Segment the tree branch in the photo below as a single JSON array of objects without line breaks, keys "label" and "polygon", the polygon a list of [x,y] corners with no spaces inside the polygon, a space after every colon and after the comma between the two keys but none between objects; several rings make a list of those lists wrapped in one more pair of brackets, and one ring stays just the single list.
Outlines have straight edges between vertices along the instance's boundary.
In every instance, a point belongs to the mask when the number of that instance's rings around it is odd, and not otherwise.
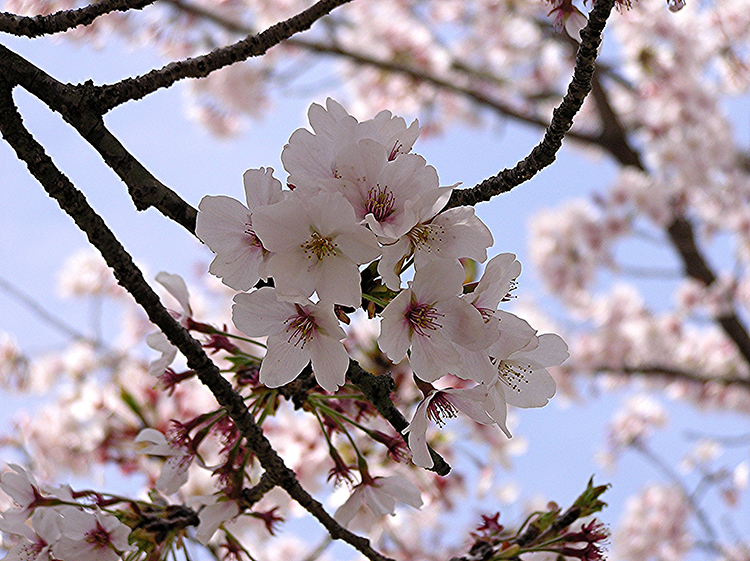
[{"label": "tree branch", "polygon": [[510,169],[506,169],[469,189],[454,190],[446,208],[467,205],[474,205],[480,202],[487,201],[497,194],[504,193],[529,180],[541,170],[554,162],[565,135],[572,126],[574,117],[580,109],[590,90],[597,56],[603,30],[613,7],[614,0],[597,0],[589,16],[589,22],[581,32],[582,41],[576,59],[573,77],[567,92],[560,105],[554,110],[552,119],[541,142],[535,147],[527,157]]},{"label": "tree branch", "polygon": [[107,263],[113,270],[119,284],[123,286],[146,312],[150,320],[158,326],[187,359],[188,366],[195,371],[198,377],[211,391],[220,405],[224,407],[272,480],[320,522],[334,539],[342,539],[373,561],[391,561],[370,547],[369,540],[344,529],[325,511],[324,506],[303,489],[293,471],[285,465],[249,412],[241,396],[234,391],[231,384],[221,374],[218,368],[209,358],[198,341],[170,315],[161,303],[158,296],[148,284],[130,256],[101,218],[89,205],[83,195],[55,165],[42,147],[25,128],[12,98],[12,85],[0,74],[0,133],[46,191],[74,221],[87,236],[91,244],[99,250]]},{"label": "tree branch", "polygon": [[52,14],[27,17],[5,12],[0,13],[0,31],[14,35],[30,37],[31,38],[43,35],[54,34],[66,31],[81,25],[88,25],[100,16],[117,11],[139,10],[155,2],[157,0],[99,0],[87,6],[76,9],[58,11]]},{"label": "tree branch", "polygon": [[233,44],[213,51],[205,55],[171,63],[162,68],[135,78],[129,78],[115,84],[98,87],[98,99],[97,106],[103,114],[115,107],[131,100],[137,100],[161,88],[169,87],[181,79],[206,77],[212,72],[248,58],[263,55],[272,47],[287,39],[296,33],[309,29],[315,21],[328,14],[335,8],[352,0],[319,0],[313,6],[286,20],[278,23],[264,31]]},{"label": "tree branch", "polygon": [[719,384],[725,386],[738,386],[750,391],[750,379],[737,376],[716,377],[708,378],[697,373],[679,368],[645,364],[640,366],[625,366],[618,368],[613,368],[606,366],[591,369],[597,373],[620,374],[644,376],[645,378],[656,377],[661,377],[671,380],[682,380],[702,384]]}]

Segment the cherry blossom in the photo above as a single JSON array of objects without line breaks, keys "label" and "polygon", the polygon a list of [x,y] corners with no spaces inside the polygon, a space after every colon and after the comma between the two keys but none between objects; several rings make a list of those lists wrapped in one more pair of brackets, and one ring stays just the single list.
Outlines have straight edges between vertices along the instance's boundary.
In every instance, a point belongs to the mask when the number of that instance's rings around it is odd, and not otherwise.
[{"label": "cherry blossom", "polygon": [[246,201],[247,206],[234,199],[224,196],[206,196],[200,201],[196,225],[196,234],[216,255],[208,271],[220,278],[226,285],[239,291],[246,291],[252,288],[260,278],[266,279],[264,269],[270,255],[255,233],[253,222],[253,213],[260,207],[280,202],[284,197],[280,181],[274,178],[272,168],[248,169],[243,176]]},{"label": "cherry blossom", "polygon": [[341,341],[345,338],[345,333],[339,325],[331,307],[325,304],[295,303],[279,300],[276,288],[265,287],[248,294],[239,294],[234,297],[233,320],[238,329],[252,337],[268,336],[267,351],[260,368],[260,382],[269,387],[278,387],[293,381],[306,365],[311,361],[315,378],[324,389],[334,392],[344,383],[349,360],[348,355]]},{"label": "cherry blossom", "polygon": [[142,444],[141,453],[166,458],[159,476],[155,483],[155,487],[167,495],[171,495],[177,492],[188,480],[189,475],[188,471],[195,457],[195,453],[189,450],[186,446],[167,440],[163,433],[151,428],[145,428],[139,432],[135,439],[136,444]]},{"label": "cherry blossom", "polygon": [[308,113],[310,123],[314,132],[304,129],[299,129],[292,134],[280,157],[289,175],[288,184],[311,194],[317,192],[322,181],[336,178],[336,157],[343,148],[365,139],[371,140],[383,147],[389,160],[393,160],[400,154],[408,153],[419,135],[419,125],[415,119],[408,128],[403,118],[392,116],[391,111],[381,111],[374,118],[361,123],[353,117],[337,102],[328,97],[325,108],[318,104],[312,104]]},{"label": "cherry blossom", "polygon": [[62,538],[54,550],[55,556],[63,560],[83,558],[92,561],[119,561],[120,553],[132,549],[127,540],[131,530],[114,516],[100,511],[91,512],[70,506],[61,510],[62,516],[60,527],[62,534]]},{"label": "cherry blossom", "polygon": [[31,528],[25,522],[25,518],[14,517],[9,518],[6,512],[0,525],[0,527],[4,532],[21,537],[22,541],[12,547],[4,558],[8,561],[51,561],[57,558],[52,549],[61,537],[60,525],[61,515],[55,508],[37,508],[31,516]]},{"label": "cherry blossom", "polygon": [[487,348],[498,335],[487,332],[481,314],[464,299],[460,298],[464,276],[463,268],[458,261],[438,260],[417,271],[409,286],[391,301],[382,313],[381,330],[378,342],[380,347],[393,362],[400,362],[411,348],[409,360],[416,375],[423,380],[431,382],[453,371],[459,371],[461,357],[454,345],[460,345],[472,349]]},{"label": "cherry blossom", "polygon": [[412,460],[418,467],[431,468],[434,464],[427,445],[426,434],[430,420],[436,422],[439,426],[443,426],[446,418],[455,418],[459,410],[478,423],[485,425],[494,425],[496,421],[487,414],[485,403],[487,396],[486,389],[482,386],[476,386],[472,388],[455,388],[433,391],[422,400],[416,410],[410,423],[404,430],[404,434],[408,434],[409,447],[412,453]]},{"label": "cherry blossom", "polygon": [[316,291],[320,301],[357,307],[362,303],[358,264],[368,263],[379,256],[380,252],[374,235],[364,227],[357,224],[352,207],[339,193],[321,193],[308,198],[292,197],[278,203],[257,209],[254,216],[255,230],[265,246],[274,253],[268,260],[266,271],[269,276],[273,276],[279,298],[302,303]]},{"label": "cherry blossom", "polygon": [[335,512],[334,519],[344,527],[348,527],[353,519],[358,518],[363,525],[370,526],[386,515],[394,515],[397,501],[419,509],[423,504],[420,491],[409,481],[399,476],[377,477],[372,477],[368,475],[363,482],[356,486],[348,499]]}]

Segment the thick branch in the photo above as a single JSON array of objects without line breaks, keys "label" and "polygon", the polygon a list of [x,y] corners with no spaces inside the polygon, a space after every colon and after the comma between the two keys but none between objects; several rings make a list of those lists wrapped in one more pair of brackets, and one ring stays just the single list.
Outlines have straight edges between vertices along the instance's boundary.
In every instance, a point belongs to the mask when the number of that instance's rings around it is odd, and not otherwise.
[{"label": "thick branch", "polygon": [[577,54],[573,77],[567,92],[560,105],[554,110],[552,120],[541,141],[526,158],[510,169],[506,169],[470,189],[454,190],[447,208],[465,205],[474,205],[480,202],[489,200],[495,195],[506,192],[527,181],[542,169],[553,163],[562,144],[563,138],[572,126],[574,117],[581,108],[586,97],[591,90],[591,84],[602,33],[613,6],[613,0],[597,0],[589,16],[589,23],[581,32],[582,42]]},{"label": "thick branch", "polygon": [[0,72],[11,84],[18,84],[37,97],[53,110],[61,114],[64,120],[73,126],[96,150],[127,186],[130,196],[138,210],[145,210],[152,206],[193,233],[195,229],[196,210],[151,174],[111,133],[105,126],[99,110],[93,106],[94,86],[88,82],[79,86],[61,83],[19,55],[0,45]]},{"label": "thick branch", "polygon": [[334,539],[342,539],[373,561],[390,561],[370,547],[369,540],[356,535],[339,525],[325,510],[322,504],[303,489],[292,470],[285,465],[249,412],[241,396],[236,393],[204,351],[200,344],[173,318],[161,303],[157,295],[145,280],[130,256],[101,218],[89,205],[83,195],[55,165],[42,147],[25,128],[12,99],[10,84],[0,75],[0,132],[32,174],[87,236],[90,243],[98,249],[122,286],[129,292],[146,312],[150,320],[160,328],[187,359],[188,365],[211,391],[220,405],[224,407],[274,483],[280,486],[296,501],[320,522]]},{"label": "thick branch", "polygon": [[296,33],[309,29],[314,22],[331,12],[335,8],[352,0],[320,0],[312,6],[287,20],[278,23],[264,31],[231,45],[213,51],[205,55],[171,63],[162,68],[135,78],[129,78],[115,84],[99,87],[99,101],[98,106],[103,114],[109,110],[128,101],[139,99],[161,88],[168,87],[185,78],[202,78],[219,69],[252,57],[263,55],[272,47],[287,39]]},{"label": "thick branch", "polygon": [[81,25],[88,25],[100,16],[117,11],[139,10],[148,5],[152,4],[156,0],[100,0],[82,8],[58,11],[52,14],[29,17],[4,12],[0,13],[0,31],[18,36],[35,37],[43,35],[54,34],[69,30]]}]

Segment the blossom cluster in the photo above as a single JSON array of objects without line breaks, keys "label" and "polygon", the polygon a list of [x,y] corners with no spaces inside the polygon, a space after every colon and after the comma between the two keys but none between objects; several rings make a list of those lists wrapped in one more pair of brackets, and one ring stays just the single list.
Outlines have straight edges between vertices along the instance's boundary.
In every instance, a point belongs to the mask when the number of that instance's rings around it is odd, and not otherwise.
[{"label": "blossom cluster", "polygon": [[[208,269],[228,286],[242,292],[234,297],[233,320],[238,329],[251,337],[267,337],[267,349],[259,370],[260,383],[273,388],[290,383],[310,362],[317,383],[331,393],[345,384],[349,361],[340,320],[348,323],[348,314],[360,307],[381,318],[378,346],[394,364],[408,356],[411,369],[423,385],[425,396],[407,431],[415,464],[432,467],[425,439],[429,417],[439,421],[461,410],[479,423],[499,426],[506,432],[507,403],[520,407],[543,407],[555,393],[555,382],[545,368],[562,363],[568,357],[567,346],[557,334],[540,335],[524,320],[497,307],[510,296],[522,268],[513,254],[500,254],[489,261],[479,282],[467,284],[461,258],[484,262],[494,238],[470,206],[445,209],[454,186],[440,186],[436,170],[411,150],[421,129],[386,111],[360,123],[335,101],[328,99],[325,107],[313,103],[309,112],[311,128],[295,130],[280,156],[288,175],[286,190],[270,168],[250,169],[244,175],[246,204],[226,196],[205,196],[199,206],[196,233],[216,255]],[[436,389],[430,385],[448,374],[477,383],[474,387]],[[401,275],[413,264],[413,277],[405,285]]]}]

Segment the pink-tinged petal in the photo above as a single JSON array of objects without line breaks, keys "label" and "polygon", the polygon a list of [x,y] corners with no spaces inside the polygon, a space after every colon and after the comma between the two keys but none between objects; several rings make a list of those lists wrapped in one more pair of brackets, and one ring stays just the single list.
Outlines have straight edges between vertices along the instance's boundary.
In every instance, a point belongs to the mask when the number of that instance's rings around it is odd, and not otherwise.
[{"label": "pink-tinged petal", "polygon": [[459,296],[462,292],[462,288],[465,277],[465,272],[460,262],[451,260],[440,260],[430,262],[415,273],[412,290],[418,303],[426,303],[431,304]]},{"label": "pink-tinged petal", "polygon": [[412,294],[410,290],[405,290],[395,297],[386,307],[381,314],[380,333],[378,340],[379,347],[393,363],[398,363],[404,358],[411,343],[411,332],[405,315],[410,303]]},{"label": "pink-tinged petal", "polygon": [[364,502],[377,518],[382,518],[387,515],[391,515],[395,514],[395,508],[396,502],[393,496],[380,492],[376,485],[363,485],[362,489],[364,500]]},{"label": "pink-tinged petal", "polygon": [[320,271],[317,267],[317,261],[309,258],[302,252],[296,251],[288,251],[270,256],[267,262],[265,271],[267,275],[273,277],[278,299],[293,302],[304,302],[315,292],[316,283],[320,277]]},{"label": "pink-tinged petal", "polygon": [[404,429],[403,434],[408,434],[408,444],[412,454],[412,460],[415,465],[428,469],[433,467],[434,463],[429,452],[426,438],[426,434],[429,424],[427,416],[427,409],[436,392],[433,392],[420,403],[415,412],[410,424]]},{"label": "pink-tinged petal", "polygon": [[492,236],[488,228],[475,215],[472,207],[457,207],[442,213],[435,217],[430,224],[425,225],[425,230],[420,239],[415,245],[415,265],[418,270],[434,259],[456,259],[466,257],[482,262],[487,258],[487,248],[491,246],[493,242]]},{"label": "pink-tinged petal", "polygon": [[427,222],[438,214],[445,206],[450,198],[454,186],[449,187],[441,187],[429,190],[421,194],[416,200],[413,207],[418,217],[419,222]]},{"label": "pink-tinged petal", "polygon": [[419,378],[427,382],[432,382],[447,374],[460,370],[460,355],[449,341],[437,332],[433,332],[429,338],[415,334],[412,338],[412,349],[409,361],[413,371]]},{"label": "pink-tinged petal", "polygon": [[523,349],[529,349],[536,348],[538,341],[535,330],[524,320],[513,314],[504,311],[496,310],[493,317],[497,320],[497,326],[499,330],[499,338],[491,346],[488,350],[489,355],[498,359],[504,359]]},{"label": "pink-tinged petal", "polygon": [[279,300],[275,289],[271,287],[263,287],[253,292],[237,294],[234,298],[232,313],[233,322],[238,329],[250,337],[260,337],[284,333],[286,329],[284,322],[297,313],[293,304]]},{"label": "pink-tinged petal", "polygon": [[418,509],[423,505],[423,503],[419,489],[406,479],[398,476],[390,476],[388,477],[379,477],[375,479],[376,485],[381,491],[399,500],[399,501]]},{"label": "pink-tinged petal", "polygon": [[456,350],[460,353],[461,359],[459,369],[452,373],[460,378],[473,380],[478,383],[490,383],[497,375],[497,370],[496,366],[492,364],[486,350],[472,351],[457,345]]},{"label": "pink-tinged petal", "polygon": [[334,339],[340,341],[346,338],[346,333],[341,327],[339,321],[333,311],[333,307],[329,305],[321,304],[309,305],[302,307],[313,315],[316,327],[316,333],[321,333],[326,336]]},{"label": "pink-tinged petal", "polygon": [[241,202],[226,196],[204,196],[199,205],[199,212],[196,219],[196,234],[214,253],[231,255],[248,245],[249,238],[245,232],[247,224],[251,222],[251,213]]},{"label": "pink-tinged petal", "polygon": [[261,277],[266,277],[263,271],[264,259],[263,251],[260,247],[248,245],[237,252],[234,260],[226,261],[224,255],[217,255],[209,266],[209,272],[222,280],[224,284],[237,291],[247,291],[255,286]]},{"label": "pink-tinged petal", "polygon": [[271,389],[285,385],[295,379],[310,361],[310,355],[306,349],[291,344],[286,335],[282,334],[269,337],[267,341],[267,349],[266,354],[262,361],[260,371],[260,382]]},{"label": "pink-tinged petal", "polygon": [[236,502],[231,500],[219,502],[205,506],[200,510],[198,515],[200,522],[196,534],[196,538],[202,545],[207,545],[211,538],[223,523],[234,518],[239,515],[239,507]]},{"label": "pink-tinged petal", "polygon": [[534,350],[529,351],[525,351],[516,356],[510,358],[519,358],[522,356],[524,360],[528,360],[539,364],[544,367],[562,364],[569,356],[568,346],[560,336],[556,334],[549,333],[538,336],[539,344]]},{"label": "pink-tinged petal", "polygon": [[283,195],[282,186],[279,180],[273,177],[274,168],[270,168],[249,169],[243,175],[243,181],[247,204],[248,208],[252,211],[260,207],[277,203],[283,200]]},{"label": "pink-tinged petal", "polygon": [[382,246],[382,256],[378,264],[378,272],[381,276],[385,285],[391,290],[396,291],[400,289],[400,270],[404,260],[411,250],[411,245],[408,238],[404,237],[399,240],[395,243]]},{"label": "pink-tinged petal", "polygon": [[498,381],[487,388],[487,399],[485,402],[485,408],[487,413],[504,433],[509,439],[512,436],[507,427],[507,404],[505,400],[505,395],[502,386]]},{"label": "pink-tinged petal", "polygon": [[355,226],[336,237],[336,242],[343,255],[352,261],[357,264],[364,264],[369,263],[381,255],[381,250],[378,244],[377,239],[373,233],[363,226]]},{"label": "pink-tinged petal", "polygon": [[307,349],[312,360],[312,366],[316,380],[327,391],[333,393],[337,391],[339,387],[345,384],[345,378],[349,363],[349,357],[342,343],[334,338],[315,334],[307,344]]},{"label": "pink-tinged petal", "polygon": [[156,280],[165,287],[170,294],[177,300],[181,307],[184,315],[189,317],[192,316],[192,312],[189,301],[189,296],[187,287],[184,281],[179,275],[161,272],[156,275]]},{"label": "pink-tinged petal", "polygon": [[486,323],[477,309],[464,299],[458,297],[436,304],[436,308],[439,313],[443,314],[442,323],[445,336],[453,342],[470,350],[476,351],[486,349],[499,338],[499,332],[493,328],[493,324]]},{"label": "pink-tinged petal", "polygon": [[346,527],[356,515],[362,506],[364,497],[362,491],[362,487],[356,487],[349,498],[338,508],[334,514],[334,519],[342,526]]},{"label": "pink-tinged petal", "polygon": [[446,395],[448,400],[461,412],[466,415],[479,424],[487,425],[491,425],[495,422],[487,413],[485,409],[485,404],[487,397],[487,387],[480,385],[470,388],[463,388],[442,390]]},{"label": "pink-tinged petal", "polygon": [[298,197],[291,197],[275,204],[261,207],[255,210],[252,216],[253,229],[267,250],[278,253],[298,246],[307,241],[310,235],[310,220],[304,206]]},{"label": "pink-tinged petal", "polygon": [[520,363],[514,360],[503,361],[516,373],[522,368],[529,368],[531,372],[526,372],[523,378],[506,375],[500,378],[507,403],[520,408],[533,408],[546,406],[556,391],[556,383],[547,370],[540,365],[532,363]]},{"label": "pink-tinged petal", "polygon": [[345,258],[331,257],[320,263],[320,273],[319,282],[315,285],[320,302],[333,304],[333,303],[356,308],[360,306],[362,301],[361,284],[361,279],[357,265]]},{"label": "pink-tinged petal", "polygon": [[284,167],[289,173],[288,183],[298,189],[303,189],[307,193],[311,194],[319,191],[318,186],[320,181],[334,178],[333,165],[333,146],[326,142],[322,142],[312,133],[305,129],[298,129],[291,136],[288,143],[282,151],[281,158]]},{"label": "pink-tinged petal", "polygon": [[482,276],[473,294],[472,301],[476,307],[495,310],[499,304],[507,295],[511,288],[511,282],[520,276],[522,266],[513,253],[503,253],[492,258],[486,265]]},{"label": "pink-tinged petal", "polygon": [[305,203],[312,229],[318,232],[322,237],[327,237],[341,230],[346,230],[350,229],[357,224],[352,205],[339,192],[329,193],[324,192],[312,197],[306,198]]}]

